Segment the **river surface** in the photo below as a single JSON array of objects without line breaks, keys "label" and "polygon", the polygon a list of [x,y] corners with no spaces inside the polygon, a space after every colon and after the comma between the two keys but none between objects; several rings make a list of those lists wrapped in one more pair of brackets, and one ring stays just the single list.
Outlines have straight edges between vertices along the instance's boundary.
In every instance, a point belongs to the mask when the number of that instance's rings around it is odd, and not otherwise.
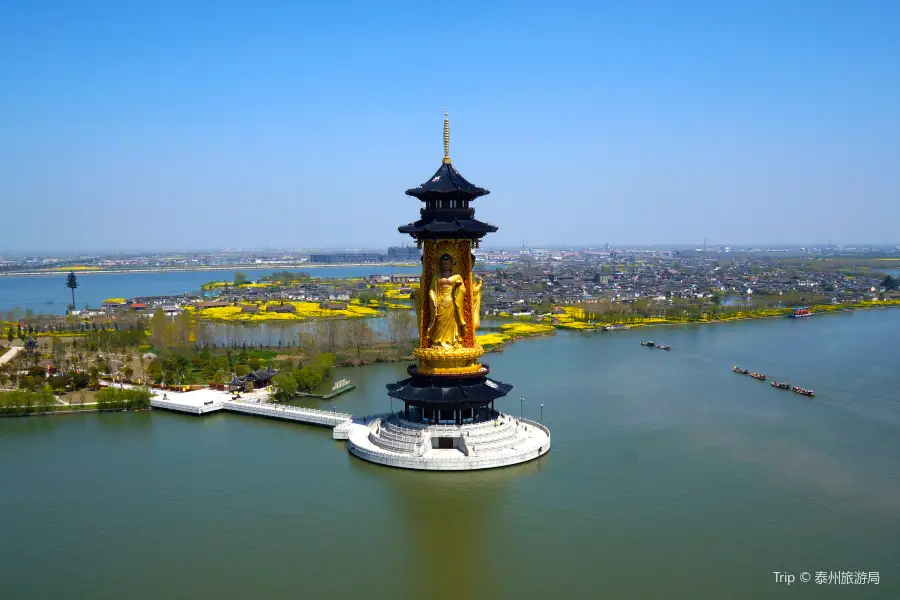
[{"label": "river surface", "polygon": [[[376,466],[356,459],[325,429],[227,414],[196,417],[160,412],[0,419],[0,512],[3,516],[0,577],[4,598],[120,599],[197,598],[508,598],[521,600],[559,598],[714,600],[900,598],[900,354],[896,350],[900,310],[885,309],[793,319],[647,328],[607,333],[570,333],[519,342],[488,358],[495,378],[516,385],[500,409],[545,421],[552,433],[552,451],[539,461],[507,469],[470,473],[417,473]],[[391,408],[383,386],[404,376],[402,364],[340,370],[358,388],[323,405],[362,415]],[[773,572],[849,571],[880,572],[880,585],[776,583]],[[811,400],[730,372],[734,363],[817,391]],[[644,348],[637,342],[648,337],[672,346],[671,352]]]},{"label": "river surface", "polygon": [[[105,299],[188,294],[199,294],[203,284],[212,281],[232,280],[234,271],[245,272],[250,280],[255,280],[272,273],[272,269],[236,269],[232,270],[110,273],[80,272],[76,274],[79,285],[75,292],[76,307],[82,308],[86,305],[97,309]],[[67,274],[32,276],[0,276],[0,311],[6,312],[18,307],[22,310],[30,309],[39,314],[65,314],[66,308],[71,302],[71,291],[65,286]],[[282,271],[305,272],[316,278],[338,278],[361,277],[377,274],[419,274],[422,267],[413,266],[371,265],[367,266],[350,266],[316,267],[277,270]]]}]

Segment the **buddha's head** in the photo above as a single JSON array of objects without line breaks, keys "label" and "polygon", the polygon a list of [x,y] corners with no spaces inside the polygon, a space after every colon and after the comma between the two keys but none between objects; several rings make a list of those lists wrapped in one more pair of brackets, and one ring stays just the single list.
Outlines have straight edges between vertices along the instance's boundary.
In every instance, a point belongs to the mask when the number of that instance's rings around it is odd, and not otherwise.
[{"label": "buddha's head", "polygon": [[440,267],[442,271],[451,271],[453,266],[453,259],[451,255],[445,253],[440,257],[439,261]]}]

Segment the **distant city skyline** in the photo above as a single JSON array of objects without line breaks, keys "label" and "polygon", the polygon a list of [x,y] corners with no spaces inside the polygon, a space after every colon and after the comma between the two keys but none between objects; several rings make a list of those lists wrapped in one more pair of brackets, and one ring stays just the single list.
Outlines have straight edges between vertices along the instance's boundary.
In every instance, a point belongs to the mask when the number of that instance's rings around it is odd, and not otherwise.
[{"label": "distant city skyline", "polygon": [[[737,252],[748,251],[858,251],[887,252],[894,255],[900,248],[900,244],[886,243],[869,243],[847,244],[830,243],[812,244],[732,244],[711,242],[704,244],[610,244],[602,243],[578,245],[557,244],[537,245],[483,245],[475,253],[515,253],[519,251],[532,252],[622,251],[646,250],[650,251],[683,250],[697,250],[713,252],[732,250]],[[221,258],[226,256],[259,257],[282,255],[300,257],[311,254],[380,252],[396,246],[378,246],[350,247],[346,246],[298,248],[217,248],[122,250],[67,251],[47,252],[0,252],[0,260],[16,256],[67,259],[74,259],[78,257],[121,258],[146,256],[171,257],[201,257],[206,256]]]},{"label": "distant city skyline", "polygon": [[427,180],[440,164],[443,110],[450,108],[452,162],[467,179],[493,192],[473,203],[479,219],[499,226],[491,246],[659,246],[747,246],[900,244],[900,4],[886,0],[861,3],[801,0],[793,2],[493,3],[458,2],[451,5],[344,3],[323,4],[204,2],[165,6],[148,3],[20,3],[4,8],[0,24],[0,76],[11,92],[0,96],[0,201],[7,210],[0,252],[36,253],[189,251],[193,248],[382,248],[403,243],[396,226],[416,220],[421,203],[402,192]]}]

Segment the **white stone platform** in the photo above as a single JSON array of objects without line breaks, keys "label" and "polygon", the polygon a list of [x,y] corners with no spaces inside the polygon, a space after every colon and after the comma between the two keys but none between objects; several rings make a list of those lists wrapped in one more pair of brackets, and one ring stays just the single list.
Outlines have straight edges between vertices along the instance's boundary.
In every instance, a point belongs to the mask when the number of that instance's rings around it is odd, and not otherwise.
[{"label": "white stone platform", "polygon": [[269,395],[265,390],[242,394],[242,399],[233,400],[230,393],[209,389],[202,389],[188,392],[177,392],[154,390],[150,404],[152,408],[169,410],[198,415],[202,415],[222,410],[323,426],[334,427],[352,420],[352,415],[339,412],[268,403]]},{"label": "white stone platform", "polygon": [[[346,432],[350,452],[359,458],[383,465],[409,469],[451,471],[484,469],[508,466],[532,460],[548,452],[550,448],[550,433],[546,427],[530,420],[500,414],[492,420],[460,425],[430,425],[403,420],[397,415],[378,415],[362,421],[356,420],[340,427]],[[444,438],[444,444],[452,447],[438,447],[438,438]],[[335,439],[340,439],[336,428]]]}]

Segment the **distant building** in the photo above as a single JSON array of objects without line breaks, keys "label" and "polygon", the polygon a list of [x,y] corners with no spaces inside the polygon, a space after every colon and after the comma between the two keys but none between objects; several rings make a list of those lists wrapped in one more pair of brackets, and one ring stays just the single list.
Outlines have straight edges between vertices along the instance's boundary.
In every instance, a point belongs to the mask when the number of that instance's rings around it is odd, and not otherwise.
[{"label": "distant building", "polygon": [[288,303],[286,304],[268,304],[266,307],[266,312],[285,313],[296,313],[296,307],[292,304]]},{"label": "distant building", "polygon": [[392,261],[407,260],[418,260],[421,254],[421,252],[417,246],[402,246],[400,247],[388,247],[388,260]]},{"label": "distant building", "polygon": [[373,263],[384,262],[384,255],[377,253],[327,253],[323,254],[310,254],[310,262],[316,264],[337,264],[360,263]]},{"label": "distant building", "polygon": [[225,301],[208,301],[204,302],[196,302],[195,305],[196,310],[202,310],[208,308],[227,307],[233,305],[229,302]]},{"label": "distant building", "polygon": [[393,283],[419,283],[420,279],[420,275],[391,275],[389,280]]},{"label": "distant building", "polygon": [[320,309],[331,310],[347,310],[348,306],[348,302],[341,302],[329,301],[327,302],[322,302],[318,305]]}]

